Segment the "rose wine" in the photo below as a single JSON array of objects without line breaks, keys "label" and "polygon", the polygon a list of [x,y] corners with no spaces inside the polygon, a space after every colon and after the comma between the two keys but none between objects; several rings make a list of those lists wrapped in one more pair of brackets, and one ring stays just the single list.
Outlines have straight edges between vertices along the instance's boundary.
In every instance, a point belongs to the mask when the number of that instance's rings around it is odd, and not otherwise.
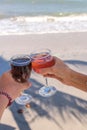
[{"label": "rose wine", "polygon": [[[39,74],[39,69],[44,68],[51,67],[55,64],[55,60],[53,56],[51,54],[51,50],[47,49],[39,49],[41,50],[37,50],[31,53],[31,56],[30,54],[32,61],[32,68],[35,72]],[[48,85],[48,81],[46,77],[45,78],[46,85],[45,85],[39,89],[39,94],[44,97],[48,97],[55,94],[56,90],[54,87],[55,86],[50,86]]]},{"label": "rose wine", "polygon": [[33,67],[34,71],[38,71],[38,69],[50,67],[54,65],[55,64],[55,60],[54,59],[51,55],[47,56],[47,54],[38,54],[34,56],[33,55],[32,65],[32,69]]},{"label": "rose wine", "polygon": [[11,62],[11,72],[13,77],[17,82],[21,82],[22,83],[27,81],[30,76],[32,67],[31,66],[31,61],[29,57],[25,58],[26,57],[18,57],[14,58]]}]

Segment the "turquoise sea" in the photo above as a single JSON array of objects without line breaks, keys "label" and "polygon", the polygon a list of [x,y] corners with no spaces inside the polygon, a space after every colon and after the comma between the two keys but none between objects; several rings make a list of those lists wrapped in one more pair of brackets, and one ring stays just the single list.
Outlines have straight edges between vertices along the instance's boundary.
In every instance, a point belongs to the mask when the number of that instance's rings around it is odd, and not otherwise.
[{"label": "turquoise sea", "polygon": [[73,32],[78,32],[87,31],[87,0],[0,0],[0,35],[26,34],[33,34],[52,33],[57,33],[64,32],[62,33]]}]

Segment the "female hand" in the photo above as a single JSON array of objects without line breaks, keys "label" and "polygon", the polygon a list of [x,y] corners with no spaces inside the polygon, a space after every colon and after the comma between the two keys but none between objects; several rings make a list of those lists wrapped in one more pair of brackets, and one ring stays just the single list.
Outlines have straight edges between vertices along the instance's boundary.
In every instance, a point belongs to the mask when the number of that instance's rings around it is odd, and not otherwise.
[{"label": "female hand", "polygon": [[2,91],[8,93],[12,99],[12,100],[16,100],[14,99],[17,98],[23,90],[24,90],[30,87],[31,85],[31,83],[27,81],[28,82],[23,83],[19,83],[17,82],[13,79],[10,71],[6,72],[0,77],[0,91]]},{"label": "female hand", "polygon": [[68,81],[70,68],[60,59],[56,57],[54,57],[55,63],[52,67],[44,68],[39,70],[39,74],[40,74],[46,77],[55,78],[62,82],[62,83],[69,84],[68,82],[70,81]]}]

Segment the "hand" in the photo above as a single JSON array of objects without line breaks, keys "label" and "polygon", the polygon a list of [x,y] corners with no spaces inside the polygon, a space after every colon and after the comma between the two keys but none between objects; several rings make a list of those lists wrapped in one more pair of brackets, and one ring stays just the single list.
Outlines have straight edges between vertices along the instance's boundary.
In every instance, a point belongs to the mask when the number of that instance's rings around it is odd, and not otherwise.
[{"label": "hand", "polygon": [[46,77],[55,78],[62,82],[62,83],[69,84],[69,82],[68,81],[70,68],[60,59],[56,57],[54,57],[55,61],[55,62],[54,66],[46,68],[41,69],[39,70],[39,74],[41,74]]},{"label": "hand", "polygon": [[31,85],[31,83],[30,82],[20,83],[17,82],[13,79],[10,71],[6,72],[0,77],[0,91],[3,91],[9,94],[13,100],[14,102],[15,98],[17,98],[23,90],[28,89]]}]

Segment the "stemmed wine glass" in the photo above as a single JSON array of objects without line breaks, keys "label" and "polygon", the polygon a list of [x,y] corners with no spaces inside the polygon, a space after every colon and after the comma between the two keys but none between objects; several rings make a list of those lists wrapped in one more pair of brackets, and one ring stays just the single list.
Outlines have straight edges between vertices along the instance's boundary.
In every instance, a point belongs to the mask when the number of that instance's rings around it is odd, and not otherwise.
[{"label": "stemmed wine glass", "polygon": [[[22,83],[26,82],[29,78],[31,73],[32,68],[31,63],[31,58],[27,55],[19,54],[17,55],[16,55],[12,57],[11,56],[10,63],[12,76],[17,82]],[[21,105],[25,105],[31,101],[32,97],[32,96],[23,92],[22,92],[20,97],[19,97],[15,99],[16,103],[20,104]]]},{"label": "stemmed wine glass", "polygon": [[[37,74],[39,70],[39,69],[44,68],[50,67],[54,65],[55,63],[55,61],[52,55],[51,54],[51,50],[47,49],[38,49],[40,50],[36,50],[30,54],[30,56],[32,60],[32,68]],[[54,95],[56,92],[56,88],[54,86],[50,86],[49,87],[47,78],[45,78],[46,84],[45,86],[44,84],[44,86],[40,88],[39,93],[40,95],[44,97],[48,97]]]}]

